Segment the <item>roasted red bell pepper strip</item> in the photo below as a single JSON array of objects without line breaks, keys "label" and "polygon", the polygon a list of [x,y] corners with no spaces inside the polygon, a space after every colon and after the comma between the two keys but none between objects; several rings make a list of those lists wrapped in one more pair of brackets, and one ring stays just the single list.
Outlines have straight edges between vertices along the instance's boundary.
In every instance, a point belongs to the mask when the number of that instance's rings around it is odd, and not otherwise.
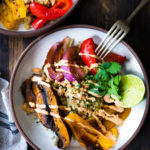
[{"label": "roasted red bell pepper strip", "polygon": [[110,53],[106,56],[104,60],[108,62],[112,62],[111,61],[117,62],[121,64],[124,62],[125,62],[126,58],[125,56],[122,56],[112,52]]},{"label": "roasted red bell pepper strip", "polygon": [[[90,38],[86,40],[82,43],[80,51],[82,60],[90,69],[94,63],[95,65],[98,62],[96,58],[89,55],[96,55],[94,51],[95,51],[96,46],[95,43],[94,43],[92,38]],[[115,53],[112,52],[110,53],[106,56],[104,60],[108,62],[114,61],[119,63],[122,64],[126,59],[126,57],[119,55]],[[98,69],[94,68],[91,70],[93,74],[96,74],[97,70]]]},{"label": "roasted red bell pepper strip", "polygon": [[[95,57],[91,57],[94,56],[95,55],[95,51],[94,53],[95,48],[96,48],[92,38],[88,38],[90,39],[86,39],[85,42],[84,40],[81,46],[81,47],[80,51],[82,60],[90,69],[92,66],[92,65],[97,63],[97,61]],[[94,68],[90,70],[93,72],[91,73],[96,74],[97,70],[97,68]],[[92,56],[90,56],[91,54]]]},{"label": "roasted red bell pepper strip", "polygon": [[55,4],[51,7],[49,8],[40,4],[39,4],[35,2],[31,2],[29,7],[32,14],[37,17],[42,19],[53,20],[58,18],[62,16],[71,8],[73,4],[72,0],[58,0],[56,4]]},{"label": "roasted red bell pepper strip", "polygon": [[49,20],[45,20],[43,19],[38,18],[36,19],[32,22],[32,27],[37,30],[38,29],[42,27],[43,27],[43,25]]}]

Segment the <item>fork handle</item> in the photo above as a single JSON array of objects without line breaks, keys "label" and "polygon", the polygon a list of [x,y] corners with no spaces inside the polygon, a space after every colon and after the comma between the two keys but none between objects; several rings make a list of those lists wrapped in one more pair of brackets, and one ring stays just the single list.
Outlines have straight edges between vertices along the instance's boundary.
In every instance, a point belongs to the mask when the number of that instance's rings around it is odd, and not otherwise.
[{"label": "fork handle", "polygon": [[149,0],[142,0],[138,6],[136,8],[130,15],[126,20],[127,23],[129,24],[134,17],[144,6]]}]

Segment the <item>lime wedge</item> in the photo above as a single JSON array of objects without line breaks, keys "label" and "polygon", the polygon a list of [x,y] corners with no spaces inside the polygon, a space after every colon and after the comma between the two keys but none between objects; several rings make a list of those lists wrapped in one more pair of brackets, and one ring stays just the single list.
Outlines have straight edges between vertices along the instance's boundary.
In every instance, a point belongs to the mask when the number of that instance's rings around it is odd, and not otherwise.
[{"label": "lime wedge", "polygon": [[123,103],[123,107],[125,108],[129,108],[134,106],[140,103],[143,99],[145,92],[145,86],[142,80],[138,77],[134,75],[128,74],[130,75],[126,75],[122,76],[120,83],[121,96],[122,96],[121,100]]}]

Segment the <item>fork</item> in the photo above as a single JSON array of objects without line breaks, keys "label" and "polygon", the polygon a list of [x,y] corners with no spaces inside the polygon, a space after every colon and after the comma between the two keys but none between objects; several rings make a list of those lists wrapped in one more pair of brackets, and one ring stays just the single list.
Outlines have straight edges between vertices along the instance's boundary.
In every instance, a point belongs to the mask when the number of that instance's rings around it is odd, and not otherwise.
[{"label": "fork", "polygon": [[111,28],[107,33],[105,37],[100,43],[97,47],[95,51],[95,52],[97,56],[102,58],[103,59],[107,56],[114,47],[125,37],[130,30],[130,27],[129,26],[131,21],[134,17],[149,0],[142,0],[138,6],[136,8],[130,15],[126,20],[119,20],[116,22],[114,24]]}]

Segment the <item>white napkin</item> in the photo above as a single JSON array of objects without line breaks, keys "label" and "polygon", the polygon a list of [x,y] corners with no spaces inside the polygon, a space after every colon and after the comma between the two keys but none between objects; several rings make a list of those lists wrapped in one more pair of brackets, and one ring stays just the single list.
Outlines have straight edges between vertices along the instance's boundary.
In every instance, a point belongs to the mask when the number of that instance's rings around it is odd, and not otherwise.
[{"label": "white napkin", "polygon": [[8,81],[4,80],[5,79],[0,78],[0,150],[27,150],[27,144],[25,140],[20,134],[14,123],[11,111],[10,110],[8,95],[9,90],[8,89],[9,85]]}]

